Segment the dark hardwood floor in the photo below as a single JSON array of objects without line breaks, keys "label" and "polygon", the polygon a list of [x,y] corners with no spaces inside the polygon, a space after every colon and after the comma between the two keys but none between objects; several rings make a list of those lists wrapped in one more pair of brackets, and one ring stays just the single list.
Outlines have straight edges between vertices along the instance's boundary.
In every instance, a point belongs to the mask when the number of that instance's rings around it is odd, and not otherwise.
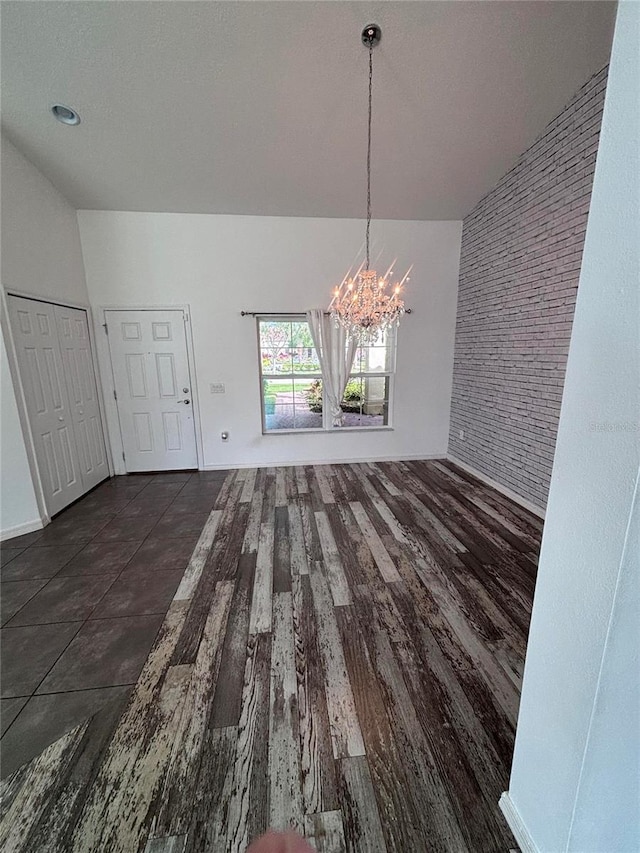
[{"label": "dark hardwood floor", "polygon": [[[507,787],[542,521],[449,463],[429,461],[229,471],[207,517],[198,518],[201,534],[138,679],[125,701],[107,702],[3,781],[0,845],[4,851],[140,851],[158,853],[197,851],[244,851],[251,840],[269,827],[299,829],[320,852],[504,853],[515,845],[496,804]],[[170,546],[172,525],[203,507],[191,482],[206,482],[206,474],[195,475],[171,495],[184,506],[163,524],[158,540]],[[144,576],[153,595],[153,571]],[[125,521],[111,528],[116,539]],[[162,546],[154,547],[161,568]]]}]

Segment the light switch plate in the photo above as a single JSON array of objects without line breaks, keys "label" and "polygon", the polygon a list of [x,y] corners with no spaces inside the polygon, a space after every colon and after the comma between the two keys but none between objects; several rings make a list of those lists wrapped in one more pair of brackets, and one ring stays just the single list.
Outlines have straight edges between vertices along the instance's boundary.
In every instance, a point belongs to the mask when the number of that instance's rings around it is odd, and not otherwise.
[{"label": "light switch plate", "polygon": [[224,383],[217,382],[215,383],[210,383],[210,394],[225,394],[225,387]]}]

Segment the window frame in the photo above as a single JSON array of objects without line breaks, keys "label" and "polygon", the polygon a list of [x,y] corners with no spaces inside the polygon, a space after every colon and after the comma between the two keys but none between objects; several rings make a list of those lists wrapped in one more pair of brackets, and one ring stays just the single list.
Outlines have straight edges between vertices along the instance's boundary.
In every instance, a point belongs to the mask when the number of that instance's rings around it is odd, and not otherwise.
[{"label": "window frame", "polygon": [[296,433],[294,434],[357,432],[389,431],[393,429],[393,417],[397,345],[397,330],[393,329],[388,332],[392,337],[391,341],[393,365],[393,371],[377,372],[364,372],[350,373],[348,378],[388,378],[388,404],[386,424],[366,426],[360,425],[336,427],[332,426],[323,382],[323,400],[322,425],[317,427],[293,427],[281,429],[268,428],[266,422],[266,410],[264,394],[264,380],[285,379],[294,381],[298,379],[322,379],[321,373],[312,373],[296,374],[294,370],[288,374],[264,374],[262,361],[261,322],[308,323],[306,313],[281,315],[274,314],[256,315],[256,330],[258,369],[258,382],[262,435],[266,436]]}]

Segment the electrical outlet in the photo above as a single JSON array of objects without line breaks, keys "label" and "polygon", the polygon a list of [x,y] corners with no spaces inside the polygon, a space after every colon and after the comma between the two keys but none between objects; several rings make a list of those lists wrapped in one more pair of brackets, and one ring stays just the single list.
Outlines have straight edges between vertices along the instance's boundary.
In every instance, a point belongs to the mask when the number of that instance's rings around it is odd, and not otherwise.
[{"label": "electrical outlet", "polygon": [[462,440],[466,439],[465,438],[465,431],[463,430],[459,430],[459,438]]},{"label": "electrical outlet", "polygon": [[220,382],[216,382],[214,383],[210,383],[210,394],[225,394],[225,387],[224,383]]}]

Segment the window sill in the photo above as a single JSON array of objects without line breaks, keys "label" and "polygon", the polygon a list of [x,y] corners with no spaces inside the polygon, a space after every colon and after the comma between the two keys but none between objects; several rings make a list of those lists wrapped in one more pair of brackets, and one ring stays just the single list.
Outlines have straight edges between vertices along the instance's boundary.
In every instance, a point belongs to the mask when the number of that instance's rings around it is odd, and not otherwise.
[{"label": "window sill", "polygon": [[389,431],[395,431],[393,426],[386,426],[356,427],[343,427],[326,430],[321,428],[317,429],[294,429],[272,430],[262,432],[262,436],[271,436],[297,434],[328,434],[351,433],[367,433]]}]

